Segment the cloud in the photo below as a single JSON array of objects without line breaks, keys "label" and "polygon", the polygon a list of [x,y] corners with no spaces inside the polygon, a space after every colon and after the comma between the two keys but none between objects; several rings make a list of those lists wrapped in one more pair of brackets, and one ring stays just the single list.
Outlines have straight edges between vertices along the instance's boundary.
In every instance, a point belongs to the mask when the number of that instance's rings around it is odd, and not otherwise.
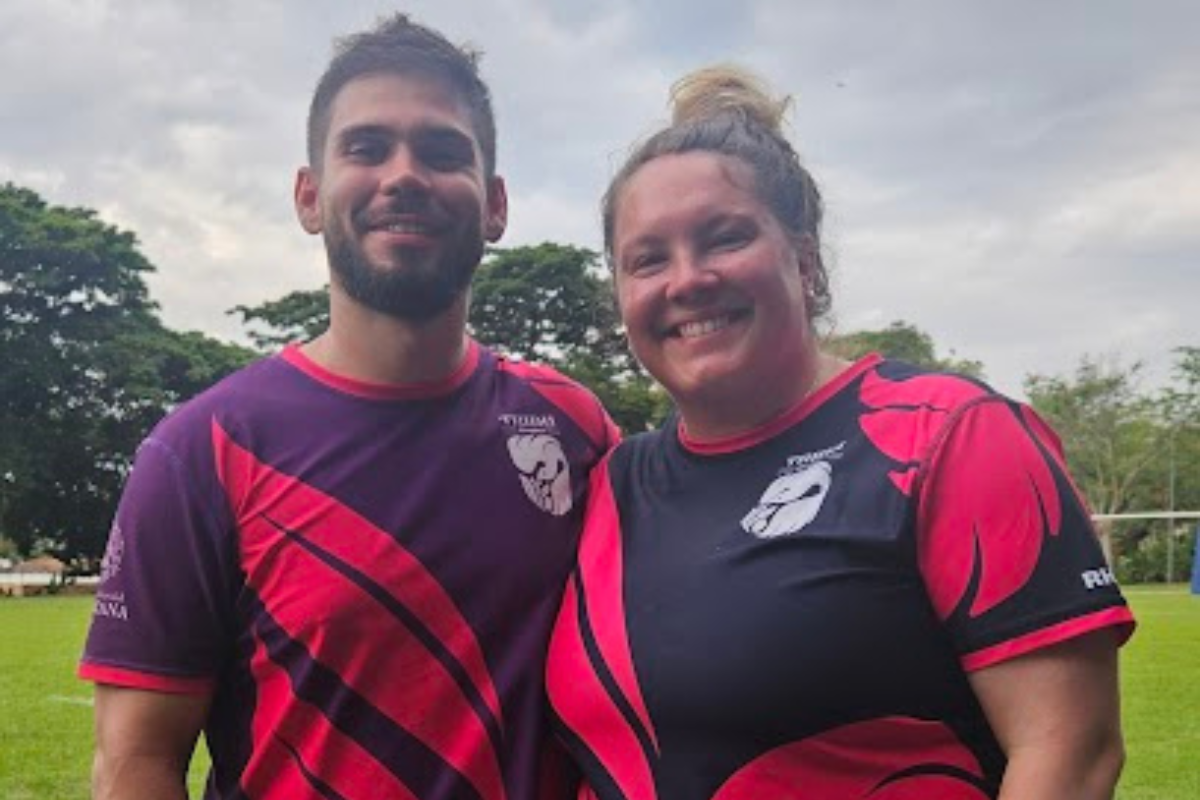
[{"label": "cloud", "polygon": [[[598,199],[631,144],[666,119],[666,88],[687,70],[712,61],[739,61],[761,72],[778,90],[796,96],[792,138],[822,186],[827,204],[826,246],[834,263],[837,317],[842,330],[911,320],[963,357],[981,359],[1000,388],[1018,392],[1024,373],[1069,371],[1087,352],[1147,359],[1165,375],[1174,345],[1199,343],[1200,165],[1200,51],[1192,43],[1200,12],[1184,0],[1160,0],[1149,6],[1103,0],[979,5],[937,0],[917,6],[771,0],[585,4],[531,0],[415,1],[405,5],[415,18],[484,49],[483,70],[493,89],[500,128],[500,170],[508,180],[512,211],[506,246],[552,240],[599,249]],[[157,271],[150,284],[169,324],[231,336],[239,330],[225,310],[324,282],[322,244],[299,230],[290,205],[294,169],[304,161],[304,123],[310,93],[337,36],[360,29],[395,7],[385,2],[218,0],[201,4],[172,0],[10,0],[0,7],[0,178],[33,187],[53,203],[96,207],[107,220],[137,233]]]}]

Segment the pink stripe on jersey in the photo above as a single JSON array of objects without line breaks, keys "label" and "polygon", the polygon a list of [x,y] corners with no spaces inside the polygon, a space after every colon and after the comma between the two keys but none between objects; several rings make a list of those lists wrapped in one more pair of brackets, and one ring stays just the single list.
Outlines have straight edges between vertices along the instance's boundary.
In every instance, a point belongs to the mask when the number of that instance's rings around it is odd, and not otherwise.
[{"label": "pink stripe on jersey", "polygon": [[641,692],[635,671],[625,622],[622,538],[619,518],[609,479],[608,462],[606,458],[592,473],[590,483],[590,498],[584,536],[580,546],[579,563],[586,597],[588,616],[595,641],[613,677],[643,726],[657,752],[659,748],[657,737]]},{"label": "pink stripe on jersey", "polygon": [[1109,608],[1063,622],[963,656],[961,660],[964,670],[971,672],[1102,629],[1112,627],[1120,645],[1129,639],[1136,625],[1132,612],[1126,606]]},{"label": "pink stripe on jersey", "polygon": [[[496,719],[502,722],[500,702],[480,646],[470,626],[462,616],[450,595],[425,568],[423,564],[394,538],[330,496],[276,471],[239,446],[214,423],[213,432],[216,449],[231,457],[218,458],[222,481],[234,498],[242,496],[234,512],[242,519],[254,519],[265,509],[271,509],[277,524],[286,524],[291,531],[303,533],[305,540],[342,560],[364,574],[380,576],[377,581],[395,592],[396,599],[412,610],[449,649],[463,666]],[[357,530],[356,536],[347,536],[342,532],[348,529]]]},{"label": "pink stripe on jersey", "polygon": [[987,800],[988,794],[977,784],[984,778],[978,760],[949,727],[939,722],[901,717],[886,717],[855,722],[777,747],[741,768],[718,789],[712,800],[806,800],[810,798],[889,798],[897,800]]},{"label": "pink stripe on jersey", "polygon": [[398,800],[419,800],[398,776],[381,764],[357,742],[337,729],[319,709],[291,695],[289,676],[268,657],[260,639],[253,657],[262,675],[259,687],[259,698],[252,723],[254,740],[263,744],[251,757],[243,773],[242,788],[251,800],[286,800],[313,795],[312,775],[344,797],[386,797]]},{"label": "pink stripe on jersey", "polygon": [[102,665],[94,662],[84,662],[79,667],[77,673],[80,678],[97,683],[146,690],[178,694],[204,694],[214,690],[216,683],[215,678],[184,678]]},{"label": "pink stripe on jersey", "polygon": [[[443,587],[399,541],[331,497],[259,461],[214,425],[213,436],[222,478],[241,529],[242,562],[249,581],[278,625],[360,696],[372,698],[373,705],[463,774],[485,799],[498,799],[506,796],[499,761],[485,723],[445,664],[388,605],[400,606],[419,621],[459,665],[499,726],[503,726],[499,699],[476,636]],[[405,643],[395,647],[408,663],[383,665],[365,657],[362,637]],[[332,609],[337,609],[338,624],[321,624]]]},{"label": "pink stripe on jersey", "polygon": [[547,674],[547,691],[550,703],[564,725],[575,733],[602,764],[627,797],[642,800],[654,800],[657,796],[651,771],[639,741],[597,675],[589,659],[579,624],[578,585],[573,575],[568,583],[550,647],[549,662],[555,666]]}]

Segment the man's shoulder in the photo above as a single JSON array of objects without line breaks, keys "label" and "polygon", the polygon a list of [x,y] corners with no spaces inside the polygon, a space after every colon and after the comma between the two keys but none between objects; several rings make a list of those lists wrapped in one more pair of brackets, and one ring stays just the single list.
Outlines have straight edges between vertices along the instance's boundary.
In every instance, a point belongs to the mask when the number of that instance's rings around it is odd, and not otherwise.
[{"label": "man's shoulder", "polygon": [[495,373],[502,378],[511,379],[527,387],[550,404],[570,417],[587,436],[603,449],[608,449],[619,437],[619,432],[596,395],[588,388],[549,365],[512,359],[500,354],[494,354]]},{"label": "man's shoulder", "polygon": [[150,437],[168,442],[198,435],[207,436],[213,421],[232,414],[243,417],[252,417],[256,415],[269,415],[273,399],[288,390],[280,384],[285,383],[290,369],[280,357],[276,355],[261,358],[231,373],[198,394],[183,402],[173,410],[155,427]]},{"label": "man's shoulder", "polygon": [[548,364],[515,358],[499,352],[483,348],[492,354],[496,370],[499,374],[508,375],[525,382],[531,383],[560,384],[590,394],[588,390],[579,383]]}]

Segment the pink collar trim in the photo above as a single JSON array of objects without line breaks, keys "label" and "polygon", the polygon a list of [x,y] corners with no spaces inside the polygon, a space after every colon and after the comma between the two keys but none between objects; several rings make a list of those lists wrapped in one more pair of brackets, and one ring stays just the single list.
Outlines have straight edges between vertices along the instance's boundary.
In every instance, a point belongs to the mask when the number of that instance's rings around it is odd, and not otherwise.
[{"label": "pink collar trim", "polygon": [[473,339],[469,339],[467,352],[462,362],[451,375],[438,381],[403,384],[382,384],[362,381],[336,374],[319,365],[302,352],[300,343],[289,344],[279,354],[282,359],[313,379],[343,393],[366,399],[377,400],[406,400],[435,398],[451,393],[465,383],[475,371],[480,359],[480,347]]},{"label": "pink collar trim", "polygon": [[871,353],[856,362],[795,405],[768,422],[747,431],[724,438],[700,440],[690,437],[681,418],[678,423],[678,438],[684,449],[698,455],[715,455],[735,452],[747,449],[770,439],[801,421],[827,400],[865,372],[884,360],[879,354]]}]

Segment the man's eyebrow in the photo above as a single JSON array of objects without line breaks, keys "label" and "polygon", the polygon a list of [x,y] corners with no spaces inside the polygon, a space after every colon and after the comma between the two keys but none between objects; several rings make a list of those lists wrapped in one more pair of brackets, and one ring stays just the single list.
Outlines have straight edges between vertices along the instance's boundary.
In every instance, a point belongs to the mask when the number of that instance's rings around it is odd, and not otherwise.
[{"label": "man's eyebrow", "polygon": [[403,138],[411,138],[418,141],[443,140],[460,142],[466,145],[474,144],[471,136],[459,128],[447,125],[431,125],[421,127],[410,133],[398,136],[394,129],[386,125],[371,123],[347,126],[337,133],[336,140],[343,141],[358,138],[380,138],[384,139]]},{"label": "man's eyebrow", "polygon": [[418,129],[411,135],[414,140],[420,142],[441,142],[459,145],[472,149],[474,145],[474,138],[466,132],[456,127],[435,125]]},{"label": "man's eyebrow", "polygon": [[361,139],[384,139],[391,138],[393,134],[385,126],[367,123],[365,124],[348,126],[336,132],[335,141],[342,144],[351,141]]}]

